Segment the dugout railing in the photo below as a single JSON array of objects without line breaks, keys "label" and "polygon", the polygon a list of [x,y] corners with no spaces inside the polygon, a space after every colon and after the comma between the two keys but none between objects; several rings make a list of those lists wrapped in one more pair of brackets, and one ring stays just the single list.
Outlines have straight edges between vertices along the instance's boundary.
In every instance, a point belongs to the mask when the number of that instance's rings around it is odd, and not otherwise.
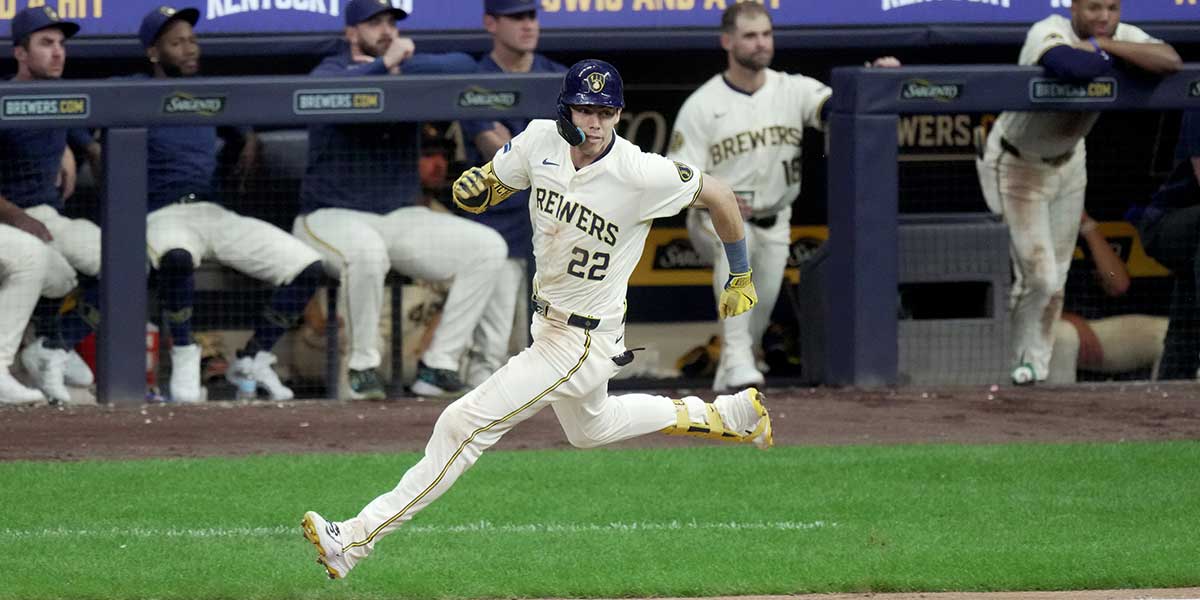
[{"label": "dugout railing", "polygon": [[828,214],[830,233],[823,301],[827,308],[823,325],[825,344],[824,368],[818,379],[828,384],[870,386],[898,383],[898,167],[897,128],[899,115],[1042,110],[1071,111],[1176,110],[1200,107],[1200,65],[1188,64],[1179,73],[1160,79],[1117,74],[1089,82],[1068,82],[1052,79],[1039,68],[1006,66],[909,67],[896,69],[838,68],[832,74],[832,110],[828,131]]},{"label": "dugout railing", "polygon": [[104,129],[104,174],[100,215],[102,259],[100,293],[100,323],[96,356],[97,397],[102,403],[141,404],[145,396],[145,318],[148,308],[146,261],[146,127],[170,125],[269,125],[300,127],[318,123],[357,123],[494,118],[513,116],[534,118],[552,116],[561,76],[550,74],[514,75],[429,76],[350,78],[272,77],[171,79],[137,81],[87,80],[25,83],[8,81],[0,87],[0,128],[86,127]]}]

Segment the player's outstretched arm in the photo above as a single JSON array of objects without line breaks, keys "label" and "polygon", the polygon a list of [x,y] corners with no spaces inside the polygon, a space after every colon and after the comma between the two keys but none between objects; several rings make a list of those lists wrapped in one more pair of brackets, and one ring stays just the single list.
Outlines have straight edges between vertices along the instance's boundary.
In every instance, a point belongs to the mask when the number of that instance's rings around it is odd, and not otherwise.
[{"label": "player's outstretched arm", "polygon": [[1094,38],[1099,49],[1124,60],[1142,69],[1154,74],[1166,75],[1178,72],[1182,67],[1182,60],[1173,47],[1168,44],[1159,42],[1146,43],[1117,41],[1109,38]]},{"label": "player's outstretched arm", "polygon": [[705,174],[698,201],[709,210],[713,226],[723,243],[730,268],[730,274],[718,303],[719,318],[733,317],[749,310],[757,303],[757,295],[752,280],[752,271],[750,266],[742,216],[735,196],[729,186],[716,177]]}]

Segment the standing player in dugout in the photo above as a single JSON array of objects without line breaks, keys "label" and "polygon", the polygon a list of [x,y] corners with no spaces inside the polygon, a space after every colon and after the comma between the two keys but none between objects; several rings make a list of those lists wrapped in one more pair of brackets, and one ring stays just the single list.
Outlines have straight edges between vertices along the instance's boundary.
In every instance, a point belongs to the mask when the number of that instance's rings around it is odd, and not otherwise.
[{"label": "standing player in dugout", "polygon": [[[747,221],[746,236],[760,302],[748,313],[722,321],[723,345],[712,389],[722,391],[765,383],[763,373],[758,369],[754,349],[767,329],[780,290],[790,251],[791,206],[801,189],[803,131],[806,126],[823,131],[831,89],[824,83],[802,75],[782,73],[769,68],[774,56],[773,30],[769,12],[761,3],[734,3],[724,11],[721,21],[721,44],[728,56],[728,69],[708,80],[685,101],[677,116],[669,150],[670,158],[702,167],[703,172],[719,176],[733,188],[742,217]],[[709,211],[703,206],[690,208],[686,219],[689,236],[699,255],[712,263],[714,293],[719,297],[731,270],[721,250],[723,242],[714,227]],[[872,66],[901,66],[893,56],[876,59]]]},{"label": "standing player in dugout", "polygon": [[645,152],[614,133],[624,105],[621,78],[612,64],[586,59],[568,69],[558,99],[558,120],[534,120],[482,167],[469,168],[452,186],[457,206],[478,213],[511,198],[518,190],[531,189],[528,207],[533,223],[536,265],[532,345],[513,358],[484,383],[448,406],[438,419],[422,459],[407,471],[397,486],[366,505],[357,516],[342,522],[327,521],[314,511],[303,515],[302,532],[315,549],[330,578],[342,578],[383,539],[448,490],[457,478],[509,430],[547,406],[552,406],[570,442],[577,447],[595,447],[658,431],[771,446],[772,434],[769,417],[755,388],[717,397],[711,405],[694,396],[678,399],[647,394],[607,395],[607,381],[634,358],[623,342],[625,301],[629,278],[641,255],[654,218],[674,215],[697,201],[708,207],[734,270],[720,301],[722,318],[749,311],[756,301],[747,255],[742,219],[731,189],[715,177],[707,177],[690,165]]},{"label": "standing player in dugout", "polygon": [[[987,137],[986,146],[976,164],[982,191],[989,209],[1003,216],[1010,229],[1014,279],[1010,302],[1012,326],[1012,382],[1020,386],[1047,379],[1053,344],[1053,326],[1061,314],[1066,281],[1077,238],[1084,204],[1087,179],[1084,139],[1099,117],[1098,112],[1006,112],[1001,114]],[[1051,76],[1083,82],[1110,73],[1118,62],[1152,74],[1165,75],[1179,70],[1182,62],[1173,48],[1133,25],[1120,23],[1121,0],[1076,0],[1071,4],[1070,19],[1056,13],[1032,25],[1019,56],[1019,65],[1042,65]]]}]

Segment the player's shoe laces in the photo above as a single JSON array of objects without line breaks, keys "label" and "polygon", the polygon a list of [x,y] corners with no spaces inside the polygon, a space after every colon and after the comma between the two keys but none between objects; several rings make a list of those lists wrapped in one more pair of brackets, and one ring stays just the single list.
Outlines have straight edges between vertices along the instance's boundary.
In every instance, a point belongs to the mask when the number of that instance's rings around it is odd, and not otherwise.
[{"label": "player's shoe laces", "polygon": [[272,400],[280,401],[293,400],[294,392],[283,384],[272,367],[277,361],[277,357],[272,353],[264,351],[259,351],[253,357],[247,356],[238,357],[234,364],[226,373],[226,378],[236,386],[239,380],[248,379],[253,380],[258,387],[266,389]]},{"label": "player's shoe laces", "polygon": [[27,405],[44,403],[47,399],[39,390],[26,387],[16,380],[6,367],[0,367],[0,405]]},{"label": "player's shoe laces", "polygon": [[382,400],[386,399],[386,393],[380,377],[375,369],[358,370],[350,369],[348,373],[349,386],[351,399],[360,400]]},{"label": "player's shoe laces", "polygon": [[1011,374],[1012,382],[1016,385],[1030,385],[1036,383],[1036,374],[1031,364],[1027,363],[1022,363],[1013,370]]},{"label": "player's shoe laces", "polygon": [[40,389],[51,403],[64,404],[70,402],[70,396],[65,384],[64,373],[69,357],[67,350],[46,348],[44,344],[44,338],[39,338],[34,342],[28,345],[20,354],[21,364],[33,379],[36,387]]},{"label": "player's shoe laces", "polygon": [[68,351],[68,360],[65,366],[64,373],[64,380],[67,385],[74,387],[89,387],[95,383],[94,375],[91,369],[79,354],[75,350]]},{"label": "player's shoe laces", "polygon": [[171,359],[172,367],[169,387],[172,401],[178,403],[197,403],[204,400],[204,393],[200,384],[201,361],[201,347],[197,344],[184,345],[171,348]]},{"label": "player's shoe laces", "polygon": [[301,522],[303,535],[317,550],[317,563],[324,567],[330,579],[343,579],[353,567],[349,558],[342,553],[341,529],[337,523],[327,521],[316,512],[307,511]]},{"label": "player's shoe laces", "polygon": [[731,395],[719,395],[713,403],[729,430],[736,432],[759,448],[764,450],[773,446],[773,432],[769,414],[762,402],[764,395],[752,387]]},{"label": "player's shoe laces", "polygon": [[428,396],[432,397],[460,395],[464,391],[465,387],[457,372],[451,370],[432,368],[419,361],[417,377],[412,386],[412,392],[420,396]]}]

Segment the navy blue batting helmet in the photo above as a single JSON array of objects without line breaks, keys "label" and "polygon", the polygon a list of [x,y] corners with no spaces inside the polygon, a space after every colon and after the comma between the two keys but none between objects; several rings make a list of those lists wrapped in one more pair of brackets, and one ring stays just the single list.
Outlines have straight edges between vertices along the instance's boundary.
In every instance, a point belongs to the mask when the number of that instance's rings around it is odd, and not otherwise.
[{"label": "navy blue batting helmet", "polygon": [[616,68],[607,62],[595,59],[587,59],[576,63],[565,74],[558,100],[558,127],[560,135],[572,146],[581,144],[584,140],[584,135],[572,122],[570,106],[577,105],[606,106],[616,108],[624,108],[622,79]]}]

